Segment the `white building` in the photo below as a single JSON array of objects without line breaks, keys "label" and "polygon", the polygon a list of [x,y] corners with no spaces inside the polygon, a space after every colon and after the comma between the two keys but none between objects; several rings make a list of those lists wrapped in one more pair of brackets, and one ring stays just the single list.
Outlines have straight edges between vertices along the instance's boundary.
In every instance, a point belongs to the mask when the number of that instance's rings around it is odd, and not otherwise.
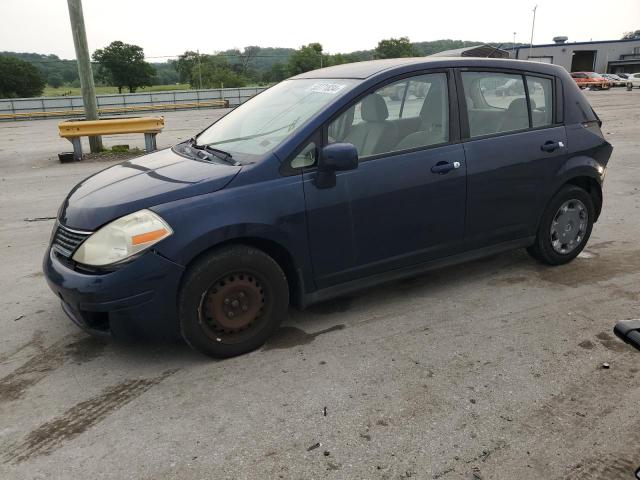
[{"label": "white building", "polygon": [[628,40],[613,40],[567,43],[567,37],[554,37],[554,43],[550,44],[517,47],[510,50],[511,58],[544,62],[562,66],[570,72],[581,71],[590,71],[604,73],[640,73],[640,39]]}]

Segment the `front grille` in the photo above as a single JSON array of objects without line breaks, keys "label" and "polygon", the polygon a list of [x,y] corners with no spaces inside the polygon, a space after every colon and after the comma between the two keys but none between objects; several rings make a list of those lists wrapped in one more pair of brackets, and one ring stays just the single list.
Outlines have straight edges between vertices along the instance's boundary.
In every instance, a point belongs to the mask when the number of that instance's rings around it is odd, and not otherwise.
[{"label": "front grille", "polygon": [[58,225],[54,235],[52,243],[52,248],[65,257],[70,258],[83,241],[90,236],[92,232],[85,232],[69,229],[59,224]]}]

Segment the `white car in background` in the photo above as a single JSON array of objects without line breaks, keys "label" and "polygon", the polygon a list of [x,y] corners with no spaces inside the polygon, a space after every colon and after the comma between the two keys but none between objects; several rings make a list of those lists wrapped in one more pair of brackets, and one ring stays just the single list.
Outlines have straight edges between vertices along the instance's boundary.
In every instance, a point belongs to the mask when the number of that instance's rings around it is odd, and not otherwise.
[{"label": "white car in background", "polygon": [[634,73],[632,74],[627,74],[627,76],[626,83],[628,87],[630,83],[632,85],[631,86],[635,88],[635,87],[640,88],[640,73]]},{"label": "white car in background", "polygon": [[613,74],[601,74],[602,76],[608,80],[612,86],[626,86],[627,82],[626,79],[622,78],[617,75]]}]

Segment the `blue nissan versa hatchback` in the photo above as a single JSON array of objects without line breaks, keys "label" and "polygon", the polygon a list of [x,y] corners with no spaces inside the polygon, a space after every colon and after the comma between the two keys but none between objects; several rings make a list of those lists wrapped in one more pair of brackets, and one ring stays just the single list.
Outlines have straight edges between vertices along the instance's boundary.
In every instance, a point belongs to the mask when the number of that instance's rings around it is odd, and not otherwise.
[{"label": "blue nissan versa hatchback", "polygon": [[569,74],[560,67],[541,63],[491,59],[435,57],[373,61],[336,66],[305,73],[275,85],[234,110],[187,142],[103,170],[78,184],[63,202],[43,265],[47,280],[68,316],[82,328],[98,334],[179,333],[193,347],[211,356],[226,357],[245,353],[262,345],[277,329],[290,304],[300,307],[393,279],[511,249],[526,247],[533,257],[551,266],[570,262],[584,248],[602,206],[602,183],[612,147],[603,137],[599,119]]}]

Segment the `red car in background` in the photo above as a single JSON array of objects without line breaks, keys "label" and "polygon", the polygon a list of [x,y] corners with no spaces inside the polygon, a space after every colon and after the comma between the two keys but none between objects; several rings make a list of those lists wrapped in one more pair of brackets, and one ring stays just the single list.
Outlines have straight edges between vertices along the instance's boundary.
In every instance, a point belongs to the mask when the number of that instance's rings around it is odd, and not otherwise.
[{"label": "red car in background", "polygon": [[594,72],[572,72],[571,75],[574,80],[581,89],[589,87],[601,90],[604,89],[609,89],[611,85],[609,80],[603,77],[599,74]]}]

